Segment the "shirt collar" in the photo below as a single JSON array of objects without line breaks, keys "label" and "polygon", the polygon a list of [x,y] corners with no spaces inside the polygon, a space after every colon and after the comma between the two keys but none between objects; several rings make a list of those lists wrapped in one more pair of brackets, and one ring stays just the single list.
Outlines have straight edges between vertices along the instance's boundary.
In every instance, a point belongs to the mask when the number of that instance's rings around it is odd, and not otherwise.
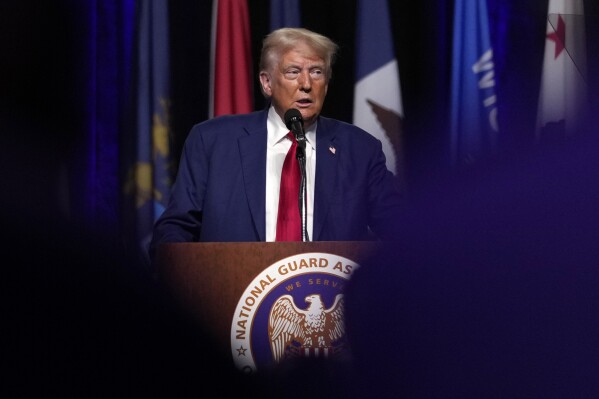
[{"label": "shirt collar", "polygon": [[[273,106],[270,106],[268,113],[267,120],[268,143],[269,147],[271,147],[282,141],[289,131],[282,120],[276,112]],[[315,141],[315,136],[317,128],[317,123],[315,123],[311,126],[305,130],[306,137],[306,141],[313,147],[315,147],[316,139]]]}]

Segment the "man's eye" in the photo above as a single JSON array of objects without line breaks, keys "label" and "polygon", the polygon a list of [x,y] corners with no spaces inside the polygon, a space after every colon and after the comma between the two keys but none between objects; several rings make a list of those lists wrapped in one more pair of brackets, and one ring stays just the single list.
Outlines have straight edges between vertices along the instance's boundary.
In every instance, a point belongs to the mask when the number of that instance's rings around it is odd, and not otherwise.
[{"label": "man's eye", "polygon": [[285,72],[285,76],[288,78],[296,78],[299,73],[299,71],[297,70],[289,70]]}]

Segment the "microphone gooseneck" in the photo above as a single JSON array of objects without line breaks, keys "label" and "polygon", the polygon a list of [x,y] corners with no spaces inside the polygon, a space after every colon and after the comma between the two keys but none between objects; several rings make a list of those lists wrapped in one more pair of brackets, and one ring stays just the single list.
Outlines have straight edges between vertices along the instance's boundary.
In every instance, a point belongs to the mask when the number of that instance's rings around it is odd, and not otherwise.
[{"label": "microphone gooseneck", "polygon": [[300,111],[294,108],[290,108],[284,115],[284,121],[286,126],[294,135],[298,144],[296,152],[296,156],[299,162],[301,177],[299,195],[298,199],[300,212],[301,224],[301,233],[302,241],[306,242],[310,240],[307,230],[307,189],[306,185],[307,181],[306,176],[306,158],[305,154],[306,140],[303,125],[303,119]]}]

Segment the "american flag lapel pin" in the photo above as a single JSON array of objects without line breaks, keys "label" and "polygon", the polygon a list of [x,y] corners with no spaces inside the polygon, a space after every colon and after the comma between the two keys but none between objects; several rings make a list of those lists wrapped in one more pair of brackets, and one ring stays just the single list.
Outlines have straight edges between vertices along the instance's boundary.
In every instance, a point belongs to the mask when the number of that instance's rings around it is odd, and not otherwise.
[{"label": "american flag lapel pin", "polygon": [[334,156],[336,152],[336,148],[332,146],[331,147],[330,145],[329,150]]}]

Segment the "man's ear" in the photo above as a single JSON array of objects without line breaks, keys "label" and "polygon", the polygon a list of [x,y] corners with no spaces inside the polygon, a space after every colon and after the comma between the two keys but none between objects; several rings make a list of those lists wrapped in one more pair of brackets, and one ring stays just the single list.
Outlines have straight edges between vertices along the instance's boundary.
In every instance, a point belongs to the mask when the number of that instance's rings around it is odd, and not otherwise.
[{"label": "man's ear", "polygon": [[272,95],[271,81],[270,76],[268,73],[263,71],[262,73],[261,71],[259,76],[262,90],[265,95],[270,96]]}]

